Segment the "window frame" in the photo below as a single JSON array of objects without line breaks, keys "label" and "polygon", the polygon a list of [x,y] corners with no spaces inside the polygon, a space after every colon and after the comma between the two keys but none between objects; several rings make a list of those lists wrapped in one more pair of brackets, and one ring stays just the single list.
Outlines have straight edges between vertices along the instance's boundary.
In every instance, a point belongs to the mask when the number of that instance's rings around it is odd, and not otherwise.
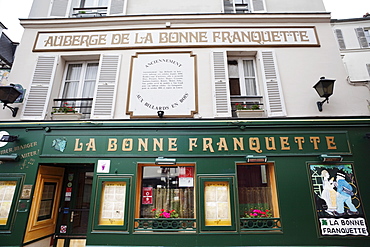
[{"label": "window frame", "polygon": [[[237,178],[236,179],[237,187],[236,192],[238,197],[237,200],[238,205],[240,208],[239,193],[238,174],[237,170],[237,166],[260,166],[264,165],[268,170],[267,174],[267,179],[269,186],[271,189],[271,201],[273,212],[272,217],[266,219],[271,219],[271,223],[263,222],[265,228],[260,228],[252,226],[250,229],[241,229],[242,232],[247,231],[258,231],[265,230],[272,231],[270,230],[277,231],[282,231],[281,220],[279,205],[279,199],[276,181],[275,164],[274,162],[257,163],[237,162],[236,165],[236,174]],[[238,215],[239,220],[242,226],[242,220],[249,219],[247,220],[259,219],[257,218],[244,218]],[[239,215],[241,213],[238,211]],[[273,228],[270,226],[274,226]]]},{"label": "window frame", "polygon": [[[253,97],[259,96],[261,95],[258,84],[258,79],[256,67],[256,60],[253,56],[237,57],[228,55],[227,58],[228,74],[228,78],[229,86],[230,88],[230,79],[239,79],[239,81],[240,95],[231,95],[230,91],[230,96]],[[229,63],[230,61],[234,61],[236,60],[237,61],[238,73],[238,77],[231,77],[229,71]],[[253,63],[253,70],[254,76],[245,76],[244,63],[244,61],[252,61]],[[247,94],[246,79],[254,79],[254,86],[256,91],[255,94]]]},{"label": "window frame", "polygon": [[[272,216],[276,218],[280,217],[279,205],[278,200],[278,195],[276,181],[275,164],[274,162],[258,163],[253,163],[240,162],[236,163],[236,166],[256,166],[256,165],[260,166],[264,165],[269,171],[268,172],[268,180],[271,185],[271,198],[272,206],[274,210],[274,215]],[[237,170],[236,168],[236,175],[238,178]],[[239,187],[239,186],[238,185],[237,192],[239,192]],[[239,199],[238,202],[239,204]]]},{"label": "window frame", "polygon": [[[235,189],[235,184],[236,180],[235,176],[199,176],[198,179],[199,200],[198,204],[200,216],[199,218],[200,228],[200,232],[220,231],[225,232],[236,232],[237,228],[236,212]],[[205,206],[206,208],[205,187],[205,182],[225,182],[229,184],[230,218],[231,222],[230,226],[206,226],[206,213]]]},{"label": "window frame", "polygon": [[[143,229],[137,229],[140,219],[146,220],[150,219],[151,222],[160,221],[164,220],[170,222],[170,220],[181,227],[172,229],[171,227],[163,229],[157,228],[150,226],[148,228],[144,228],[145,231],[150,232],[165,231],[188,232],[193,232],[196,230],[197,214],[197,190],[196,171],[196,167],[195,163],[189,163],[178,163],[166,165],[151,163],[138,163],[137,168],[137,175],[135,200],[134,215],[135,221],[134,228],[134,232],[143,231]],[[147,166],[154,167],[193,167],[193,201],[194,209],[193,207],[194,214],[194,218],[148,218],[140,218],[140,213],[142,202],[141,194],[142,192],[142,184],[143,170],[142,168]],[[153,224],[152,222],[148,224]]]},{"label": "window frame", "polygon": [[107,0],[107,4],[105,6],[103,5],[99,5],[100,0],[93,0],[93,4],[92,6],[88,6],[86,7],[85,4],[86,0],[81,0],[79,5],[81,9],[82,8],[87,8],[100,7],[108,7],[110,5],[110,1],[112,0]]},{"label": "window frame", "polygon": [[74,98],[82,98],[82,97],[84,86],[86,82],[86,75],[88,64],[92,64],[94,63],[98,64],[95,81],[94,91],[95,93],[97,85],[99,77],[98,76],[99,70],[101,65],[99,60],[84,60],[86,61],[81,61],[67,62],[64,68],[64,73],[62,83],[62,90],[60,90],[59,96],[60,98],[64,97],[66,86],[68,72],[70,67],[68,66],[75,64],[82,64],[81,70],[80,73],[80,77],[78,81],[78,85],[77,94]]},{"label": "window frame", "polygon": [[[93,232],[96,232],[104,230],[119,231],[128,231],[129,221],[130,197],[131,199],[131,186],[132,176],[126,175],[112,175],[114,176],[106,175],[98,175],[96,182],[96,189],[94,205],[95,211],[93,218],[93,222],[92,224],[93,228]],[[126,183],[125,202],[124,206],[123,221],[123,225],[107,225],[99,224],[100,212],[101,214],[102,200],[104,195],[103,190],[103,182],[122,182]]]},{"label": "window frame", "polygon": [[[224,13],[250,13],[252,12],[251,7],[251,1],[249,0],[240,0],[244,2],[245,3],[236,3],[236,0],[224,0]],[[237,5],[247,5],[247,7],[245,11],[238,11],[237,7],[239,6]],[[226,11],[225,6],[226,6],[226,2],[230,2],[230,3],[232,7],[231,11]]]},{"label": "window frame", "polygon": [[18,201],[20,196],[21,188],[23,185],[24,179],[24,175],[20,174],[11,174],[7,175],[3,174],[2,176],[1,174],[0,181],[3,182],[11,182],[15,181],[16,182],[13,197],[11,203],[10,209],[8,215],[6,224],[2,225],[0,225],[0,234],[3,233],[9,233],[13,224],[14,219],[16,210],[17,202]]}]

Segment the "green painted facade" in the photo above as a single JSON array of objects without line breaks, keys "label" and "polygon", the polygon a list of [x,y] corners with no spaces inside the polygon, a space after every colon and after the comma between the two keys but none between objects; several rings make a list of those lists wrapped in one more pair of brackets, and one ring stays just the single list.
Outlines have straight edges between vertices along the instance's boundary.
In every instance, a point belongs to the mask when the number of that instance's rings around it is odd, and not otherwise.
[{"label": "green painted facade", "polygon": [[[316,211],[309,166],[311,164],[323,164],[319,157],[322,154],[339,155],[344,159],[337,164],[352,164],[356,178],[362,209],[365,216],[370,212],[370,199],[369,164],[370,139],[364,137],[370,132],[370,118],[347,118],[343,119],[287,119],[242,121],[222,120],[114,121],[60,122],[0,122],[0,131],[6,131],[10,134],[19,136],[19,140],[0,147],[0,153],[3,157],[16,152],[21,158],[17,161],[1,161],[1,176],[21,176],[20,185],[35,185],[39,165],[68,164],[95,164],[95,170],[93,179],[91,203],[87,236],[87,246],[370,246],[370,236],[322,236]],[[233,180],[237,177],[236,163],[246,161],[246,155],[266,156],[269,162],[274,163],[281,229],[273,231],[245,231],[241,229],[237,208],[237,183],[232,186],[233,226],[229,229],[209,229],[202,227],[204,220],[203,192],[197,184],[205,177],[219,178],[226,177]],[[185,163],[195,164],[196,230],[187,232],[170,231],[148,232],[139,232],[134,229],[138,163],[154,163],[157,157],[175,158],[178,164]],[[96,216],[100,200],[99,179],[103,176],[110,177],[120,176],[130,182],[124,228],[96,228]],[[14,197],[9,228],[0,230],[0,246],[22,246],[32,200],[28,199],[21,199],[21,188]],[[98,160],[111,160],[109,173],[100,174],[96,172]],[[365,217],[368,232],[368,217]]]}]

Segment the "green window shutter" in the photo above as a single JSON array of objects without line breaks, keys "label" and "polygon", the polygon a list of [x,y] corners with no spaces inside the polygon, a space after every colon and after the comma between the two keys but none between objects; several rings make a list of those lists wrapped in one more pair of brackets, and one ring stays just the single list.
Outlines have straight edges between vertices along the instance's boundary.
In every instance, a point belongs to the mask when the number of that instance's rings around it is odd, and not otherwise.
[{"label": "green window shutter", "polygon": [[364,28],[355,28],[356,33],[358,38],[359,43],[361,47],[361,48],[365,48],[369,47],[369,44],[366,38],[365,33],[363,29]]},{"label": "green window shutter", "polygon": [[25,102],[22,117],[22,119],[39,120],[43,120],[46,114],[47,107],[52,84],[56,67],[57,61],[57,56],[39,56],[38,59],[32,80],[27,98]]},{"label": "green window shutter", "polygon": [[231,117],[231,108],[229,92],[229,88],[227,75],[226,68],[227,68],[226,63],[226,56],[225,52],[221,51],[222,52],[213,52],[213,61],[214,83],[213,87],[214,93],[215,117]]},{"label": "green window shutter", "polygon": [[120,55],[102,55],[100,62],[100,68],[98,74],[98,82],[93,103],[92,114],[91,118],[94,119],[104,118],[105,119],[113,117],[115,102],[116,89],[119,71],[120,59]]},{"label": "green window shutter", "polygon": [[252,0],[253,12],[265,12],[266,10],[264,0]]},{"label": "green window shutter", "polygon": [[279,117],[286,116],[286,111],[284,102],[283,97],[281,85],[277,68],[275,58],[273,51],[262,51],[260,54],[260,60],[261,62],[263,82],[265,94],[264,96],[266,103],[266,109],[269,117]]},{"label": "green window shutter", "polygon": [[52,0],[51,5],[52,3],[50,14],[50,16],[63,17],[67,16],[66,15],[67,9],[69,4],[69,0]]},{"label": "green window shutter", "polygon": [[125,2],[125,0],[111,0],[110,13],[111,15],[118,14],[123,14],[124,10]]},{"label": "green window shutter", "polygon": [[344,38],[342,32],[342,30],[340,29],[335,29],[335,32],[337,39],[340,49],[346,49],[346,44],[345,46]]}]

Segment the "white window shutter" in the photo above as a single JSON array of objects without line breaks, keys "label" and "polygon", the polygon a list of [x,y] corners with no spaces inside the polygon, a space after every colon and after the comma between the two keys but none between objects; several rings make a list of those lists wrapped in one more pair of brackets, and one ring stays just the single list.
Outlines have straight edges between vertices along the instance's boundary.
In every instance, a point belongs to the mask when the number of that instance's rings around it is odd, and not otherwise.
[{"label": "white window shutter", "polygon": [[253,13],[254,12],[266,12],[266,9],[264,0],[252,0]]},{"label": "white window shutter", "polygon": [[120,55],[113,55],[102,55],[100,62],[100,66],[98,76],[98,80],[93,103],[91,118],[94,119],[103,119],[113,118],[113,116],[115,105],[115,100],[116,90],[119,72],[120,59]]},{"label": "white window shutter", "polygon": [[39,56],[38,59],[29,91],[25,102],[24,107],[21,118],[27,120],[43,120],[46,114],[49,99],[54,77],[57,61],[57,56]]},{"label": "white window shutter", "polygon": [[214,75],[213,82],[214,82],[213,86],[215,114],[216,117],[231,117],[231,108],[229,88],[226,66],[227,62],[226,56],[226,52],[222,51],[218,52],[213,52],[213,69]]},{"label": "white window shutter", "polygon": [[261,51],[260,54],[260,60],[261,62],[263,82],[265,95],[266,109],[269,117],[281,117],[286,116],[286,112],[279,75],[277,68],[276,60],[273,51]]},{"label": "white window shutter", "polygon": [[369,44],[366,38],[365,33],[363,29],[364,28],[355,28],[355,29],[361,48],[365,48],[369,47]]},{"label": "white window shutter", "polygon": [[67,13],[67,11],[69,4],[69,0],[52,0],[51,4],[52,4],[50,12],[50,16],[61,17],[66,17]]},{"label": "white window shutter", "polygon": [[123,14],[124,12],[124,11],[126,0],[111,0],[110,13],[110,15],[119,14]]},{"label": "white window shutter", "polygon": [[344,38],[342,32],[342,30],[340,29],[335,29],[335,32],[339,46],[340,49],[346,49],[346,44],[345,46]]}]

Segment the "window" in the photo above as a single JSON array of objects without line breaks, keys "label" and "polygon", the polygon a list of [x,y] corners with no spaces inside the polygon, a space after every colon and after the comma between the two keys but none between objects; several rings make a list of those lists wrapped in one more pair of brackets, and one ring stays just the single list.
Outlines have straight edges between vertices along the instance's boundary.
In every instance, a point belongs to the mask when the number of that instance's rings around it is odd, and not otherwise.
[{"label": "window", "polygon": [[241,222],[242,230],[280,230],[280,225],[279,212],[278,207],[276,190],[273,164],[269,163],[264,164],[237,164],[239,208],[239,213]]},{"label": "window", "polygon": [[370,30],[364,30],[364,33],[369,47],[370,43]]},{"label": "window", "polygon": [[96,83],[99,64],[98,62],[83,62],[81,63],[74,63],[68,64],[65,78],[64,83],[64,88],[62,96],[62,101],[60,101],[61,105],[66,104],[71,107],[74,107],[76,110],[85,115],[84,118],[88,118],[90,116],[91,110],[95,87]]},{"label": "window", "polygon": [[265,7],[264,0],[224,0],[224,12],[227,13],[245,13],[258,12],[265,11]]},{"label": "window", "polygon": [[194,167],[190,165],[173,166],[139,165],[139,173],[141,178],[139,182],[140,192],[137,199],[138,205],[136,216],[136,220],[135,231],[145,230],[178,229],[182,231],[195,230],[194,176]]},{"label": "window", "polygon": [[[244,109],[261,109],[262,101],[262,96],[258,96],[258,89],[256,79],[255,65],[255,61],[251,56],[250,58],[246,57],[228,57],[228,62],[229,86],[231,102],[232,106],[233,116],[237,116],[235,110],[240,109],[238,106],[240,106]],[[264,114],[260,112],[261,116]]]},{"label": "window", "polygon": [[92,7],[104,7],[108,6],[109,0],[81,0],[80,8],[81,6],[81,8]]},{"label": "window", "polygon": [[249,0],[224,0],[224,3],[225,13],[250,13]]},{"label": "window", "polygon": [[369,29],[359,28],[355,28],[355,29],[359,43],[361,48],[368,48],[370,45],[370,31]]},{"label": "window", "polygon": [[335,32],[337,39],[340,49],[346,49],[346,44],[345,46],[344,38],[342,32],[342,30],[340,29],[335,29]]},{"label": "window", "polygon": [[370,75],[370,64],[366,64],[366,66],[368,71],[369,77]]},{"label": "window", "polygon": [[39,221],[51,218],[52,210],[54,203],[55,194],[56,190],[57,183],[53,182],[45,182],[43,188],[38,216],[37,221]]},{"label": "window", "polygon": [[229,83],[230,89],[230,95],[234,95],[253,96],[257,95],[257,91],[255,71],[254,61],[251,59],[247,59],[239,58],[230,60],[230,57],[228,60]]}]

